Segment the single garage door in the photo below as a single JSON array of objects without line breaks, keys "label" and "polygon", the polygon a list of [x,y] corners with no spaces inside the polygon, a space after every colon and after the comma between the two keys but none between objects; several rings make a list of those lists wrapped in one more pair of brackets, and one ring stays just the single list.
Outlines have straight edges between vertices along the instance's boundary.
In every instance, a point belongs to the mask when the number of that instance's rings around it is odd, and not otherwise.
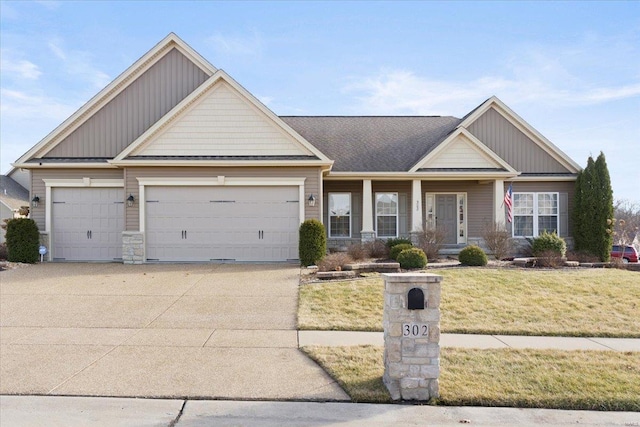
[{"label": "single garage door", "polygon": [[299,197],[298,187],[153,187],[146,188],[146,256],[148,261],[289,261],[298,259]]},{"label": "single garage door", "polygon": [[124,228],[124,191],[120,188],[52,188],[52,255],[54,260],[79,261],[113,261],[122,259],[122,232]]}]

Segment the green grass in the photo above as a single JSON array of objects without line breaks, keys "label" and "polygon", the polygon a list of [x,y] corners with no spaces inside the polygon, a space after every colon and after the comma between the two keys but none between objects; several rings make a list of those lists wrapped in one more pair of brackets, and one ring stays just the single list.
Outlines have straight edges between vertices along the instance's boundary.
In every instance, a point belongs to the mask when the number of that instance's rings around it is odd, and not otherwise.
[{"label": "green grass", "polygon": [[[640,411],[640,353],[603,351],[514,350],[510,349],[482,350],[443,348],[441,353],[440,398],[435,403],[441,405],[502,406],[565,409],[631,411]],[[390,397],[382,381],[383,370],[383,347],[361,346],[357,347],[307,347],[303,349],[335,379],[356,402],[390,402]]]},{"label": "green grass", "polygon": [[[640,273],[615,269],[549,270],[529,269],[453,268],[430,270],[443,276],[441,304],[441,328],[444,333],[464,333],[522,335],[624,337],[640,337]],[[298,320],[301,329],[382,331],[383,281],[378,275],[363,280],[301,285]]]}]

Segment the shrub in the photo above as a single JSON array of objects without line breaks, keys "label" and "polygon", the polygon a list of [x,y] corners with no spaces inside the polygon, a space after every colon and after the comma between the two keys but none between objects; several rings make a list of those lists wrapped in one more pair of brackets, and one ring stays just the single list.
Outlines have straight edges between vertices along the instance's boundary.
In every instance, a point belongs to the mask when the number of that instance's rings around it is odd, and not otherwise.
[{"label": "shrub", "polygon": [[424,268],[427,264],[427,258],[423,250],[416,248],[413,247],[402,250],[398,255],[397,260],[399,263],[401,268],[406,269],[420,268]]},{"label": "shrub", "polygon": [[532,246],[532,252],[534,256],[538,257],[549,251],[555,252],[561,258],[565,256],[566,250],[566,242],[554,232],[548,233],[546,230],[537,237],[533,239]]},{"label": "shrub", "polygon": [[403,250],[411,248],[414,246],[410,243],[401,243],[391,247],[390,252],[390,258],[396,261],[398,256]]},{"label": "shrub", "polygon": [[572,261],[577,261],[581,263],[592,263],[600,261],[598,257],[588,252],[584,251],[567,251],[566,256],[567,260]]},{"label": "shrub", "polygon": [[39,256],[39,230],[34,220],[25,218],[16,218],[8,221],[6,231],[6,243],[8,251],[8,261],[12,262],[37,263]]},{"label": "shrub", "polygon": [[364,244],[360,243],[354,243],[347,248],[347,252],[350,257],[354,260],[361,260],[370,257],[370,251],[368,246]]},{"label": "shrub", "polygon": [[330,254],[326,256],[318,262],[318,271],[340,271],[344,265],[348,264],[353,262],[353,260],[347,253],[343,252],[336,252]]},{"label": "shrub", "polygon": [[375,241],[366,242],[363,246],[367,249],[369,253],[372,258],[381,258],[385,259],[389,257],[389,249],[384,241],[379,239],[373,240]]},{"label": "shrub", "polygon": [[444,230],[440,227],[436,228],[430,228],[426,230],[421,234],[419,238],[419,242],[418,246],[423,250],[429,260],[435,260],[439,257],[439,252],[443,244],[445,239],[445,235]]},{"label": "shrub", "polygon": [[390,238],[386,240],[386,246],[390,249],[399,244],[412,244],[411,240],[406,238],[400,238]]},{"label": "shrub", "polygon": [[535,266],[539,267],[558,268],[564,266],[564,258],[559,255],[556,251],[552,250],[543,251],[536,257]]},{"label": "shrub", "polygon": [[513,251],[513,244],[510,232],[506,228],[503,224],[493,223],[491,224],[487,224],[483,230],[483,234],[482,236],[488,248],[493,254],[495,259],[500,260],[510,256]]},{"label": "shrub", "polygon": [[488,261],[487,257],[484,251],[479,247],[475,245],[469,245],[461,250],[458,257],[461,264],[468,266],[483,266],[487,265]]},{"label": "shrub", "polygon": [[307,266],[315,264],[326,254],[326,235],[324,225],[319,221],[315,219],[311,219],[303,222],[300,227],[299,232],[299,255],[300,261],[303,266]]},{"label": "shrub", "polygon": [[2,243],[1,245],[0,243],[0,260],[7,260],[8,256],[8,253],[6,243]]}]

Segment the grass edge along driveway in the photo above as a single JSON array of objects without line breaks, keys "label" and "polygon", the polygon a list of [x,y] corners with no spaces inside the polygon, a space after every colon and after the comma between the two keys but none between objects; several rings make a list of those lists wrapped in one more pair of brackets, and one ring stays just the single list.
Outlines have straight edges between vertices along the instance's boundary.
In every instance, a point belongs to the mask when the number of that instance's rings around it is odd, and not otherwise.
[{"label": "grass edge along driveway", "polygon": [[[443,333],[459,333],[517,335],[577,336],[640,338],[640,273],[616,269],[566,269],[556,270],[500,268],[452,268],[427,271],[442,276],[441,327]],[[301,284],[298,318],[299,329],[311,330],[341,330],[382,331],[383,279],[374,273],[365,279],[325,283]]]},{"label": "grass edge along driveway", "polygon": [[[441,353],[440,397],[431,404],[453,406],[501,406],[577,410],[640,411],[640,352],[525,350],[505,349],[485,350],[444,348]],[[340,384],[355,402],[387,403],[391,401],[382,379],[383,371],[383,347],[365,346],[348,347],[306,347],[302,349]]]}]

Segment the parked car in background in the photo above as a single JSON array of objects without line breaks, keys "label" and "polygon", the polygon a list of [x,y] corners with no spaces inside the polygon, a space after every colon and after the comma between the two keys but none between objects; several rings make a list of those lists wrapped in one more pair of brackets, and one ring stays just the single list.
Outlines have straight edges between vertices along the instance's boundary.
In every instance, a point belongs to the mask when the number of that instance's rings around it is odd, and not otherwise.
[{"label": "parked car in background", "polygon": [[611,252],[611,258],[622,258],[623,263],[638,263],[638,253],[634,247],[628,245],[624,247],[624,252],[620,249],[624,246],[620,245],[613,245]]}]

